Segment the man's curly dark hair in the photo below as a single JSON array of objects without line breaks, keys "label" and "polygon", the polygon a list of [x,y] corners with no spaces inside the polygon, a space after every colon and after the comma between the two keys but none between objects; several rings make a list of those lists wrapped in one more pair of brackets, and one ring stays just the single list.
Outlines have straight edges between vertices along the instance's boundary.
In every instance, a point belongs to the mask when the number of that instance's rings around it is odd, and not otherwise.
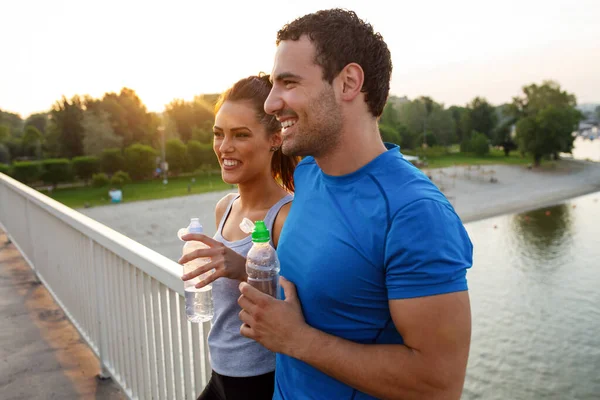
[{"label": "man's curly dark hair", "polygon": [[389,93],[392,66],[391,55],[387,45],[379,33],[374,32],[373,27],[359,18],[355,12],[342,9],[330,9],[317,12],[303,16],[284,26],[277,34],[277,46],[281,41],[290,40],[298,40],[305,34],[316,47],[316,64],[323,68],[323,79],[331,84],[344,67],[350,63],[358,63],[364,71],[364,82],[361,91],[366,93],[366,99],[370,112],[376,117],[381,116]]}]

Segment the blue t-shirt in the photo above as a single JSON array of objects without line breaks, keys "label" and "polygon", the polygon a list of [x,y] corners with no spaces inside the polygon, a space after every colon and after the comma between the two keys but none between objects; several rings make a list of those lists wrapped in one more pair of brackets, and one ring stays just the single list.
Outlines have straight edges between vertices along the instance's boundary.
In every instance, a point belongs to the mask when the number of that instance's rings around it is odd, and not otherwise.
[{"label": "blue t-shirt", "polygon": [[[352,174],[341,176],[330,176],[323,173],[312,157],[305,158],[297,167],[294,176],[296,188],[295,198],[280,237],[278,249],[282,275],[295,284],[306,322],[314,328],[345,339],[364,344],[402,344],[403,340],[392,321],[388,301],[392,299],[405,299],[467,290],[466,271],[472,264],[472,245],[464,226],[447,199],[425,175],[402,157],[397,145],[387,145],[389,150]],[[277,354],[275,394],[273,399],[346,399],[360,400],[373,398],[325,374],[303,362],[282,354]]]}]

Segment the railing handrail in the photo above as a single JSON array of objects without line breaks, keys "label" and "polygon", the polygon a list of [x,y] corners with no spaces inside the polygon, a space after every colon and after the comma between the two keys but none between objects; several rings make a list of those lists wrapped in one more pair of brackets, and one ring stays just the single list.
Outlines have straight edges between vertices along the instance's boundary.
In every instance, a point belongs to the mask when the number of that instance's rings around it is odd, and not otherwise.
[{"label": "railing handrail", "polygon": [[14,179],[0,172],[0,180],[7,182],[9,186],[15,187],[31,201],[65,223],[113,252],[125,260],[141,269],[146,273],[159,281],[172,290],[183,296],[183,284],[181,279],[182,271],[180,266],[175,262],[151,249],[112,229],[76,211]]}]

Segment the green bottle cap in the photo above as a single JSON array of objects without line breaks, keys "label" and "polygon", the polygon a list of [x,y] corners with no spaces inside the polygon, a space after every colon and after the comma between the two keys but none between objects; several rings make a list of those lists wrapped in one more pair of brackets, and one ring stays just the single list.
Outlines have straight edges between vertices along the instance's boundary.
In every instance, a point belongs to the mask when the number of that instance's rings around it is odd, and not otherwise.
[{"label": "green bottle cap", "polygon": [[268,242],[270,239],[270,235],[269,231],[266,227],[266,226],[264,222],[265,221],[259,220],[255,222],[255,226],[254,230],[252,234],[252,241],[254,242],[261,243]]}]

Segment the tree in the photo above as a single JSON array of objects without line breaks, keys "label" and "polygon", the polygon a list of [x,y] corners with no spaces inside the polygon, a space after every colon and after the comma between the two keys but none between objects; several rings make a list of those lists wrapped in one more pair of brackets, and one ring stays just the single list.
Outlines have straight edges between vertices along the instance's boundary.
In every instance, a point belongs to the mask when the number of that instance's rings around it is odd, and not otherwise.
[{"label": "tree", "polygon": [[10,137],[10,130],[9,126],[5,125],[0,125],[0,143],[3,143],[7,141]]},{"label": "tree", "polygon": [[9,112],[0,110],[0,125],[4,125],[9,127],[9,131],[13,133],[11,134],[16,137],[20,137],[23,127],[23,121],[19,114]]},{"label": "tree", "polygon": [[39,130],[42,134],[46,134],[46,128],[48,121],[49,117],[49,113],[45,112],[46,113],[36,113],[32,114],[26,119],[24,125],[26,129],[29,126],[33,126]]},{"label": "tree", "polygon": [[176,174],[178,174],[186,168],[187,160],[187,149],[185,144],[181,140],[177,139],[171,139],[166,142],[166,160],[169,165],[169,170]]},{"label": "tree", "polygon": [[516,123],[516,118],[511,115],[511,104],[504,104],[497,107],[496,108],[497,123],[492,136],[492,145],[502,147],[506,157],[509,156],[510,152],[518,148],[514,138],[514,127]]},{"label": "tree", "polygon": [[203,97],[196,96],[193,101],[189,102],[179,99],[174,100],[166,106],[165,112],[168,116],[175,124],[180,137],[185,143],[192,139],[192,134],[195,127],[203,128],[207,126],[207,122],[211,127],[214,120],[213,108],[206,101]]},{"label": "tree", "polygon": [[385,142],[397,144],[401,144],[401,138],[399,132],[397,132],[395,128],[391,126],[383,124],[379,124],[379,129],[382,140]]},{"label": "tree", "polygon": [[151,176],[156,167],[156,151],[149,146],[140,144],[133,144],[125,149],[125,156],[126,172],[135,180],[140,180]]},{"label": "tree", "polygon": [[83,100],[77,95],[68,101],[64,96],[54,104],[51,113],[51,118],[53,125],[51,129],[53,130],[52,134],[57,135],[51,139],[57,141],[58,152],[61,156],[71,158],[76,156],[83,155],[83,142],[84,130],[82,124],[84,110]]},{"label": "tree", "polygon": [[83,141],[84,153],[87,155],[96,156],[100,156],[103,150],[111,148],[121,148],[123,142],[123,138],[115,134],[110,121],[110,117],[108,113],[102,110],[96,111],[89,110],[84,113],[82,124],[84,129],[84,137]]},{"label": "tree", "polygon": [[540,85],[532,84],[523,88],[523,97],[514,97],[511,109],[512,113],[518,121],[516,126],[517,132],[517,142],[522,150],[532,155],[536,166],[540,164],[542,157],[552,155],[556,157],[559,152],[571,152],[574,139],[571,132],[575,131],[582,116],[581,112],[576,109],[576,99],[574,95],[561,90],[560,85],[553,81],[545,81]]},{"label": "tree", "polygon": [[492,138],[494,129],[497,123],[497,119],[495,109],[492,105],[488,103],[486,99],[477,96],[468,106],[470,113],[470,129],[482,133],[488,138]]},{"label": "tree", "polygon": [[470,113],[470,109],[463,107],[455,106],[451,106],[448,110],[451,114],[454,121],[456,141],[460,143],[465,139],[468,139],[472,130],[471,124]]},{"label": "tree", "polygon": [[43,136],[41,132],[33,125],[28,125],[25,129],[22,139],[22,145],[24,148],[25,152],[29,153],[31,149],[32,151],[39,160],[41,157],[41,151],[43,140]]},{"label": "tree", "polygon": [[392,102],[388,101],[385,106],[382,114],[379,120],[379,128],[382,139],[385,142],[399,144],[397,145],[404,144],[404,139],[409,137],[408,130],[400,120],[400,114],[397,108]]},{"label": "tree", "polygon": [[139,97],[134,90],[124,87],[118,94],[113,92],[105,93],[101,100],[86,98],[85,103],[88,110],[95,111],[99,116],[101,111],[107,113],[113,130],[114,134],[122,138],[122,145],[126,147],[135,143],[152,144],[153,136],[156,127],[153,124],[154,120]]},{"label": "tree", "polygon": [[10,154],[8,147],[4,144],[0,142],[0,164],[9,164],[11,159]]},{"label": "tree", "polygon": [[595,108],[595,114],[596,120],[597,118],[600,122],[600,105]]},{"label": "tree", "polygon": [[[435,143],[444,146],[450,146],[451,144],[456,142],[456,133],[455,122],[453,118],[452,113],[448,110],[443,109],[443,105],[438,105],[436,104],[429,116],[427,122],[428,134],[431,133],[435,138]],[[430,143],[428,139],[427,141],[428,145]]]},{"label": "tree", "polygon": [[473,131],[471,135],[470,144],[470,150],[480,157],[489,154],[489,140],[487,136],[482,133],[475,131]]}]

